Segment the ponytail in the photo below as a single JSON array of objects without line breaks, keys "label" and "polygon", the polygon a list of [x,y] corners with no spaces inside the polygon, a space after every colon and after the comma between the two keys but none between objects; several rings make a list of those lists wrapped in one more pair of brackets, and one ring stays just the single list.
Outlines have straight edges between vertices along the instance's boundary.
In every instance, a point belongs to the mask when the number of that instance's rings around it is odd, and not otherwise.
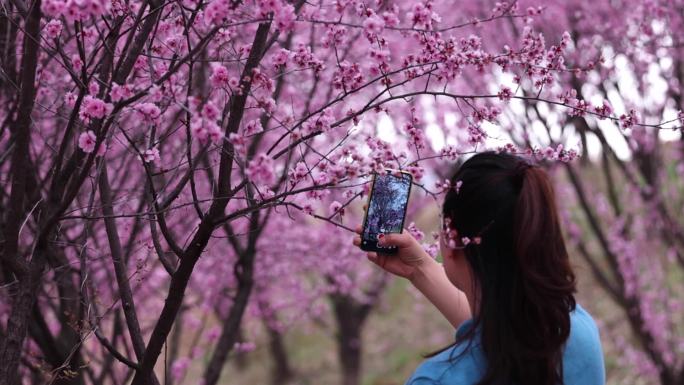
[{"label": "ponytail", "polygon": [[523,333],[524,338],[520,341],[522,349],[518,353],[522,371],[528,379],[526,383],[546,384],[551,385],[562,383],[562,347],[570,333],[570,311],[574,310],[576,303],[574,297],[576,282],[569,261],[560,226],[553,187],[546,172],[540,167],[533,166],[524,168],[522,172],[522,183],[514,212],[513,236],[515,256],[520,277],[518,284],[512,294],[512,302],[519,310],[520,314],[513,317],[514,330],[526,329],[532,332]]}]

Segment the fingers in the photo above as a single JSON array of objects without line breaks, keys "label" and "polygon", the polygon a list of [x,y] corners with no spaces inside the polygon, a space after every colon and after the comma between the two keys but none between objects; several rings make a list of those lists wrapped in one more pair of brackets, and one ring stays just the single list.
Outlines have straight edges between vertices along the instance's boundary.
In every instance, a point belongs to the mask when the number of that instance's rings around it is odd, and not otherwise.
[{"label": "fingers", "polygon": [[377,265],[381,266],[382,268],[382,264],[380,262],[378,254],[375,252],[368,252],[367,255],[368,260],[369,260]]},{"label": "fingers", "polygon": [[406,231],[402,233],[394,233],[378,234],[378,244],[384,246],[392,246],[403,247],[407,246],[411,244],[412,238],[411,234]]},{"label": "fingers", "polygon": [[357,236],[356,235],[353,239],[353,244],[356,246],[360,246],[361,244],[361,237]]},{"label": "fingers", "polygon": [[355,228],[355,232],[359,234],[363,233],[362,232],[362,225],[357,225]]}]

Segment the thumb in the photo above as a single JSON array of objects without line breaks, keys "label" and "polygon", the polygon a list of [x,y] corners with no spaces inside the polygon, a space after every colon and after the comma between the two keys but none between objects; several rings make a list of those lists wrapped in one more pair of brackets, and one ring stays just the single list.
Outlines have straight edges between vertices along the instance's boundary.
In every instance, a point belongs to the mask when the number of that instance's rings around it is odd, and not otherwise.
[{"label": "thumb", "polygon": [[378,239],[378,243],[383,246],[393,246],[402,247],[409,246],[412,241],[412,237],[410,233],[405,229],[404,229],[402,233],[390,233],[380,234]]}]

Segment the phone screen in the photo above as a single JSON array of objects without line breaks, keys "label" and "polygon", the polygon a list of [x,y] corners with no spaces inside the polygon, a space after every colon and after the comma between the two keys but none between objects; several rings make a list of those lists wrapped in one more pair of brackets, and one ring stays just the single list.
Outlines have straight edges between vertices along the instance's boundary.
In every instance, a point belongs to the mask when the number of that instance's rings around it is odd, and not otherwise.
[{"label": "phone screen", "polygon": [[396,252],[396,247],[382,247],[377,245],[377,235],[383,233],[398,233],[402,232],[412,181],[411,174],[403,172],[390,171],[388,172],[375,174],[369,200],[362,233],[362,242],[361,249],[369,251],[377,251],[388,254]]}]

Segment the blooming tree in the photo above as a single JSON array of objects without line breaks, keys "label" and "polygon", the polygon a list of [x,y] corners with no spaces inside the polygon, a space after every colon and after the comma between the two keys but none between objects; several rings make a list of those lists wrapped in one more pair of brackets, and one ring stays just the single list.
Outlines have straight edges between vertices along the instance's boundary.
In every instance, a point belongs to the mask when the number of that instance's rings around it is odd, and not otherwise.
[{"label": "blooming tree", "polygon": [[[573,46],[573,24],[557,25],[545,32],[544,7],[502,1],[484,9],[482,2],[467,3],[455,14],[449,2],[334,2],[213,0],[209,1],[14,0],[4,3],[1,13],[0,136],[0,230],[0,384],[26,382],[77,383],[159,383],[155,370],[168,340],[179,340],[180,324],[190,324],[207,343],[194,345],[210,356],[203,375],[204,384],[216,384],[231,349],[249,350],[249,343],[240,339],[240,324],[253,296],[268,324],[278,293],[271,295],[262,281],[281,276],[266,256],[259,260],[259,241],[289,246],[282,251],[298,259],[296,246],[290,239],[278,242],[278,228],[291,209],[320,222],[348,230],[350,224],[335,220],[353,200],[361,198],[370,173],[389,167],[409,170],[418,184],[428,190],[426,171],[481,148],[495,127],[508,131],[513,138],[531,138],[524,128],[506,126],[511,102],[558,106],[562,112],[620,122],[623,127],[656,129],[668,123],[643,121],[632,109],[618,116],[606,102],[591,109],[569,81],[586,73],[596,73],[601,55],[593,62],[579,59],[568,68],[565,57]],[[578,155],[573,142],[543,148],[524,141],[519,150],[542,159],[566,162]],[[427,136],[425,96],[432,98],[445,141],[440,147]],[[217,315],[222,325],[205,336],[201,318],[188,308]],[[645,6],[631,11],[664,19],[657,9]],[[175,360],[174,371],[181,372],[188,361]],[[321,275],[338,279],[343,275],[317,270]],[[679,363],[670,360],[667,370],[673,373]],[[393,134],[383,138],[379,126]],[[437,190],[453,187],[440,182]],[[296,269],[313,268],[303,262]]]},{"label": "blooming tree", "polygon": [[[571,240],[595,278],[624,313],[634,339],[605,328],[628,367],[636,369],[636,373],[648,383],[676,384],[684,381],[682,313],[681,281],[675,277],[684,270],[682,225],[677,218],[682,204],[677,192],[681,190],[682,128],[681,72],[682,64],[677,29],[682,24],[681,4],[633,1],[619,5],[588,2],[567,2],[549,3],[547,17],[553,17],[553,23],[544,17],[537,18],[538,27],[546,33],[571,31],[574,47],[565,51],[564,60],[569,67],[581,67],[586,70],[563,74],[565,88],[559,96],[563,103],[574,107],[569,111],[557,105],[542,105],[521,101],[528,114],[511,118],[525,126],[540,125],[547,134],[536,138],[520,135],[518,145],[528,146],[536,140],[554,147],[568,134],[581,137],[585,163],[562,163],[569,189],[565,209],[579,208],[583,214],[578,216],[566,211],[566,222]],[[591,142],[599,155],[600,181],[598,185],[581,176],[593,167],[588,161]],[[507,33],[516,34],[517,28],[512,24]],[[664,144],[661,139],[671,137],[671,144]]]}]

